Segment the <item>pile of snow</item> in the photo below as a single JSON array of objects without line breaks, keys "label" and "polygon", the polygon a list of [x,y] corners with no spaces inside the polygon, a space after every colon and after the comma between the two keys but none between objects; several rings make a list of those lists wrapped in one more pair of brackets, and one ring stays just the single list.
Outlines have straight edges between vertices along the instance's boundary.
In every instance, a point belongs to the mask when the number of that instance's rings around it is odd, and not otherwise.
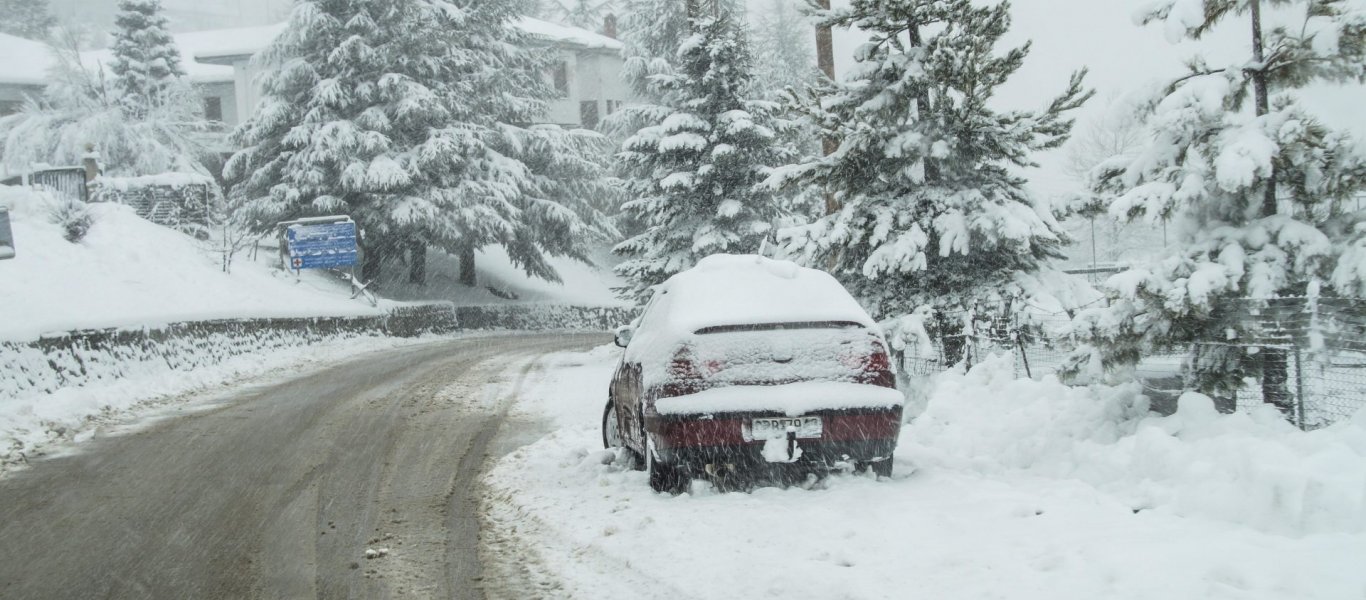
[{"label": "pile of snow", "polygon": [[950,373],[940,377],[928,407],[904,433],[900,454],[920,467],[974,472],[990,476],[1027,475],[1081,481],[1137,510],[1222,521],[1284,535],[1366,531],[1366,410],[1335,426],[1304,433],[1292,426],[1270,405],[1250,412],[1220,415],[1209,397],[1189,392],[1180,398],[1177,412],[1169,417],[1149,417],[1137,386],[1070,388],[1050,376],[1041,381],[1013,378],[1010,357],[999,357],[965,375]]},{"label": "pile of snow", "polygon": [[278,268],[278,256],[265,251],[253,263],[243,251],[234,260],[231,274],[224,273],[213,242],[203,242],[135,216],[132,207],[114,204],[90,204],[93,225],[82,241],[69,243],[48,215],[56,201],[49,194],[0,185],[0,205],[9,206],[17,256],[0,264],[0,341],[30,341],[46,333],[95,328],[156,326],[183,321],[246,317],[354,316],[381,314],[381,309],[350,298],[348,287],[316,272],[305,272],[300,280]]},{"label": "pile of snow", "polygon": [[1366,591],[1366,573],[1357,564],[1366,545],[1366,416],[1307,434],[1262,415],[1218,415],[1200,396],[1188,396],[1174,417],[1149,417],[1136,387],[1067,388],[1054,379],[1016,380],[1009,360],[990,361],[969,372],[941,375],[924,414],[904,429],[892,479],[837,474],[808,488],[762,488],[750,493],[718,493],[709,483],[695,482],[690,493],[675,497],[650,492],[645,474],[627,468],[601,445],[598,426],[616,352],[603,350],[552,358],[550,376],[528,383],[513,416],[554,422],[554,433],[501,459],[485,478],[492,493],[485,506],[491,570],[534,577],[571,597],[708,598],[900,598],[909,594],[931,598],[1348,598]]}]

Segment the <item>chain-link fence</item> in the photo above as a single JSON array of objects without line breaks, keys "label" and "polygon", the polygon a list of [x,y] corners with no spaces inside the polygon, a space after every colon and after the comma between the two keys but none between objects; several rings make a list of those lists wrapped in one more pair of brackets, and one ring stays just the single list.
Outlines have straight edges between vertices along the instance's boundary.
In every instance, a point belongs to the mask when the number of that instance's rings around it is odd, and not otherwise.
[{"label": "chain-link fence", "polygon": [[[1194,375],[1224,379],[1226,392],[1214,395],[1217,407],[1226,412],[1249,411],[1269,404],[1281,410],[1292,423],[1309,430],[1345,419],[1366,407],[1366,300],[1351,298],[1282,298],[1273,300],[1245,299],[1230,301],[1223,309],[1245,329],[1241,339],[1201,342],[1145,356],[1133,370],[1156,412],[1171,413],[1181,393],[1193,387]],[[909,378],[931,376],[961,363],[976,364],[992,354],[1010,353],[1014,358],[1016,376],[1036,379],[1057,374],[1075,348],[1070,336],[1070,316],[1038,312],[1010,318],[950,316],[955,322],[972,322],[965,335],[931,335],[931,348],[909,347],[897,356],[902,373]]]}]

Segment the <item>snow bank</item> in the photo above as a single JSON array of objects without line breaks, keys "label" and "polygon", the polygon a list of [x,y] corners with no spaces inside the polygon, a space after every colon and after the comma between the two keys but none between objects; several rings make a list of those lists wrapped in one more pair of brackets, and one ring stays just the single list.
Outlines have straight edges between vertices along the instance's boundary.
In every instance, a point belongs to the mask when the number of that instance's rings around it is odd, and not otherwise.
[{"label": "snow bank", "polygon": [[679,497],[651,493],[644,474],[627,468],[601,446],[598,424],[617,353],[602,348],[589,354],[561,355],[546,362],[550,374],[527,382],[512,418],[553,423],[554,433],[499,460],[484,480],[491,490],[484,507],[490,572],[513,574],[568,597],[698,598],[968,598],[1073,599],[1228,598],[1255,599],[1359,597],[1366,588],[1366,573],[1359,565],[1366,539],[1361,527],[1366,417],[1313,433],[1298,432],[1271,420],[1213,413],[1199,397],[1187,397],[1179,414],[1169,418],[1148,417],[1135,388],[1067,388],[1053,381],[1014,380],[1004,359],[940,377],[925,415],[904,429],[892,479],[837,475],[807,489],[760,488],[752,493],[718,493],[704,482]]},{"label": "snow bank", "polygon": [[947,373],[939,378],[930,406],[905,430],[900,454],[918,465],[993,475],[1015,472],[1053,478],[1075,478],[1106,492],[1136,510],[1151,510],[1182,516],[1219,520],[1286,535],[1366,531],[1366,414],[1321,430],[1305,433],[1291,426],[1271,407],[1249,414],[1221,415],[1210,398],[1190,392],[1180,399],[1177,412],[1169,417],[1146,417],[1146,401],[1139,396],[1137,385],[1117,388],[1069,388],[1050,376],[1041,381],[1014,378],[1009,357],[996,357],[967,374]]},{"label": "snow bank", "polygon": [[245,317],[359,316],[381,314],[389,304],[376,308],[349,298],[348,288],[320,273],[304,272],[301,281],[275,267],[279,257],[264,251],[255,263],[239,252],[230,275],[222,272],[221,259],[210,242],[201,242],[169,228],[158,226],[136,216],[130,206],[100,203],[88,205],[95,222],[84,239],[76,244],[65,240],[60,227],[49,221],[48,213],[55,200],[47,194],[9,186],[0,186],[0,204],[10,207],[17,257],[0,263],[0,341],[29,341],[49,332],[134,326],[157,326],[175,322]]}]

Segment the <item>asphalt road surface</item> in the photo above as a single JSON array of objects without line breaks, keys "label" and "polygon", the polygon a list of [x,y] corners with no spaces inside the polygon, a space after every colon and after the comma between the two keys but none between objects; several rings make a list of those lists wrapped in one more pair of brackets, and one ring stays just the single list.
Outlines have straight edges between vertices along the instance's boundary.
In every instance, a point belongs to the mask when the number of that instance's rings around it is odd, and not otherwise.
[{"label": "asphalt road surface", "polygon": [[[97,438],[70,455],[43,460],[0,481],[0,598],[28,599],[139,598],[483,598],[478,545],[478,479],[510,403],[542,354],[588,348],[606,341],[602,334],[504,336],[453,340],[366,355],[284,382],[231,390],[202,410],[156,422],[126,435]],[[384,557],[366,558],[366,550],[384,550]]]}]

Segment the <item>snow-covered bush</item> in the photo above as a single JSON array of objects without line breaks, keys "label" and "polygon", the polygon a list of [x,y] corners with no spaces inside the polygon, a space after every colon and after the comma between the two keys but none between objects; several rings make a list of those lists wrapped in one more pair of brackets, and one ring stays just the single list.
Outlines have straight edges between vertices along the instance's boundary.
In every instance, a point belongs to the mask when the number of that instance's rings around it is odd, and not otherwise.
[{"label": "snow-covered bush", "polygon": [[65,239],[70,242],[77,243],[83,239],[93,223],[93,217],[86,204],[78,200],[63,200],[53,205],[50,209],[49,217],[52,222],[63,229]]},{"label": "snow-covered bush", "polygon": [[[195,136],[210,126],[199,117],[199,97],[185,78],[169,75],[162,77],[151,92],[152,96],[133,98],[127,94],[137,86],[118,83],[123,79],[140,78],[130,61],[125,76],[116,78],[101,65],[85,66],[75,46],[54,48],[56,59],[51,82],[40,101],[29,102],[20,112],[0,119],[0,165],[10,172],[25,172],[32,164],[79,165],[92,151],[97,152],[106,175],[145,175],[172,172],[210,174],[202,159],[208,152]],[[116,50],[115,69],[128,60]],[[159,55],[153,60],[158,64],[170,59]],[[138,37],[136,32],[126,31],[119,35]],[[129,0],[144,3],[151,0]]]}]

